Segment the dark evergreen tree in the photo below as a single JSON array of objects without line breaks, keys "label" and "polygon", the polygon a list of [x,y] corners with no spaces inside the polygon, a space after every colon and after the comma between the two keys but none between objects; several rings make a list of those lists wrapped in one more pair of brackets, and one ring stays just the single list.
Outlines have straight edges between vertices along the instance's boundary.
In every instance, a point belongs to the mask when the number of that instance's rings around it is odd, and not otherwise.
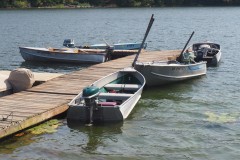
[{"label": "dark evergreen tree", "polygon": [[163,6],[164,4],[164,0],[154,0],[154,5],[157,6]]},{"label": "dark evergreen tree", "polygon": [[7,0],[4,0],[0,1],[0,8],[4,8],[8,7],[9,3],[9,1]]},{"label": "dark evergreen tree", "polygon": [[135,0],[116,0],[116,4],[121,7],[133,7],[135,4],[136,3]]},{"label": "dark evergreen tree", "polygon": [[154,0],[141,0],[140,3],[141,1],[141,6],[145,7],[154,6],[155,4],[154,5]]},{"label": "dark evergreen tree", "polygon": [[37,7],[42,6],[42,0],[31,0],[29,1],[31,6],[33,7]]}]

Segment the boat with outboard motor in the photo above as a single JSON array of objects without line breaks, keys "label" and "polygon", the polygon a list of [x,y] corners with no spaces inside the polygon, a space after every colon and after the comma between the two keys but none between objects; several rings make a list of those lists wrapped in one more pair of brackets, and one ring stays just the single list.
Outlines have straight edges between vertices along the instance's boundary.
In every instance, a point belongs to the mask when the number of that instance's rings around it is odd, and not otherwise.
[{"label": "boat with outboard motor", "polygon": [[194,58],[195,62],[205,61],[207,62],[207,66],[218,66],[221,59],[221,48],[219,44],[211,42],[202,42],[200,43],[195,43],[189,46],[186,50],[188,50],[194,53],[196,57]]},{"label": "boat with outboard motor", "polygon": [[[141,47],[141,43],[134,42],[124,43],[115,43],[112,45],[108,44],[107,42],[105,43],[99,44],[87,45],[79,46],[75,46],[74,40],[72,39],[65,39],[63,43],[63,46],[71,48],[79,48],[96,49],[107,49],[109,47],[113,48],[115,50],[136,50],[140,48]],[[146,49],[147,45],[147,43],[144,43],[143,47],[141,48]]]},{"label": "boat with outboard motor", "polygon": [[100,79],[92,84],[88,87],[84,88],[82,92],[77,95],[69,104],[69,108],[67,114],[67,122],[87,122],[91,123],[104,122],[108,122],[121,121],[127,118],[138,101],[140,99],[143,88],[145,84],[145,79],[143,75],[132,68],[125,68],[125,69],[118,71]]},{"label": "boat with outboard motor", "polygon": [[19,47],[21,55],[25,61],[35,61],[54,62],[74,63],[92,63],[90,64],[97,63],[101,63],[106,61],[108,56],[109,51],[108,50],[90,49],[67,48],[47,48],[27,47]]},{"label": "boat with outboard motor", "polygon": [[134,67],[136,70],[143,74],[146,79],[146,85],[149,86],[154,86],[166,84],[174,82],[177,82],[197,77],[201,76],[206,74],[206,62],[200,61],[202,62],[195,62],[194,59],[194,55],[186,50],[185,52],[185,49],[187,45],[192,37],[194,33],[193,31],[192,33],[181,53],[177,60],[160,61],[146,62],[137,62]]},{"label": "boat with outboard motor", "polygon": [[[114,50],[136,50],[140,48],[141,47],[141,43],[133,42],[131,43],[115,43],[112,45]],[[108,47],[108,45],[106,44],[96,44],[88,46],[89,48],[100,49],[104,49]],[[143,49],[146,49],[147,45],[147,43],[144,43]]]},{"label": "boat with outboard motor", "polygon": [[[88,87],[84,88],[82,92],[77,95],[69,104],[69,108],[67,114],[67,123],[82,122],[89,122],[89,125],[96,122],[106,122],[121,121],[127,118],[140,98],[144,86],[146,81],[143,75],[132,67],[130,68],[125,68],[100,79],[95,82]],[[152,14],[146,33],[143,40],[141,46],[143,45],[153,23],[154,19]],[[132,64],[133,66],[136,62],[141,51],[140,47]]]}]

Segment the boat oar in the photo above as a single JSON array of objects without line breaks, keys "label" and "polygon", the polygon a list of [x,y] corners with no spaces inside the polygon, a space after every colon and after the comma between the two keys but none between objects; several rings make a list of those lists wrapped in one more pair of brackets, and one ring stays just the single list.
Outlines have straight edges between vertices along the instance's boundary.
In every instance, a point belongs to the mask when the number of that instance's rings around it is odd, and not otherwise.
[{"label": "boat oar", "polygon": [[111,47],[109,43],[103,38],[103,40],[105,43],[107,47]]},{"label": "boat oar", "polygon": [[184,47],[180,54],[179,58],[178,56],[178,61],[181,61],[183,54],[183,53],[185,50],[191,39],[194,34],[194,31],[193,31],[187,42]]},{"label": "boat oar", "polygon": [[138,51],[132,64],[132,67],[134,67],[137,60],[142,49],[144,44],[149,32],[154,21],[154,17],[153,19],[154,14],[152,14],[151,18],[148,25],[144,38]]}]

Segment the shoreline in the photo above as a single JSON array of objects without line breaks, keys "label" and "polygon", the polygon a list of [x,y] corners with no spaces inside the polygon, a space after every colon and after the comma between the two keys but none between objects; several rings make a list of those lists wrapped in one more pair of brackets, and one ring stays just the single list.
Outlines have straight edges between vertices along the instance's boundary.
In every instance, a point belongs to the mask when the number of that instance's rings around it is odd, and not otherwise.
[{"label": "shoreline", "polygon": [[233,5],[220,5],[208,6],[204,5],[192,6],[146,6],[138,7],[140,6],[130,7],[119,7],[115,5],[105,6],[76,6],[72,5],[64,6],[60,6],[56,5],[58,6],[53,6],[37,7],[26,7],[20,8],[12,7],[0,8],[0,10],[9,10],[13,9],[11,10],[24,9],[80,9],[97,8],[179,8],[184,7],[188,8],[193,7],[199,8],[197,7],[240,7],[240,4],[239,6]]},{"label": "shoreline", "polygon": [[[82,5],[63,5],[59,4],[61,5],[50,6],[36,7],[12,7],[0,8],[0,10],[5,9],[78,9],[93,8],[122,8],[115,5],[102,6],[98,6]],[[134,6],[133,8],[135,8]]]}]

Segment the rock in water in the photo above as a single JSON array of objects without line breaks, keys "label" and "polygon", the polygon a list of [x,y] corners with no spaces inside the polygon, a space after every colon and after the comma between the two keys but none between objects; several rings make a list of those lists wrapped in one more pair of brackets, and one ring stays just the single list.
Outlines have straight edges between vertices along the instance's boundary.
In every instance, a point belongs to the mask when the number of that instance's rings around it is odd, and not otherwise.
[{"label": "rock in water", "polygon": [[17,69],[16,69],[12,71],[11,72],[9,76],[8,81],[11,85],[13,89],[13,91],[14,93],[18,92],[31,88],[34,82],[35,82],[34,75],[31,70],[23,68],[19,68]]}]

